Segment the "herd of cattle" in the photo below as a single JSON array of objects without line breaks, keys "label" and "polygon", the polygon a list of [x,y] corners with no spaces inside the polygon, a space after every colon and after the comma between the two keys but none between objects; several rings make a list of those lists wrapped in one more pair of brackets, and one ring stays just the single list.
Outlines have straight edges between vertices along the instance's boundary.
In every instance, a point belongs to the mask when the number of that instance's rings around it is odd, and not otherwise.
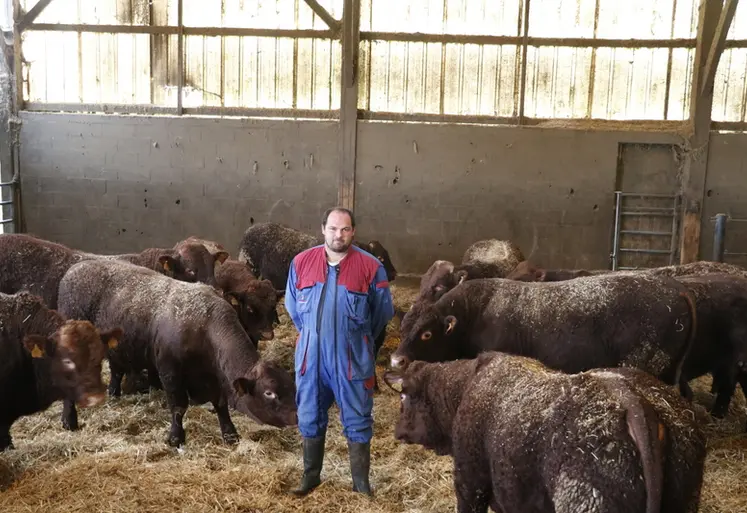
[{"label": "herd of cattle", "polygon": [[[689,380],[711,373],[716,398],[711,415],[725,416],[737,383],[747,392],[747,270],[734,265],[706,262],[632,271],[540,269],[530,263],[513,243],[491,239],[472,244],[459,264],[437,259],[422,277],[418,297],[401,319],[399,345],[383,380],[402,395],[395,437],[454,457],[454,481],[459,511],[594,512],[697,512],[706,453],[705,436],[694,415]],[[106,400],[101,374],[102,359],[109,360],[109,395],[119,396],[127,384],[146,378],[146,386],[164,390],[172,417],[167,443],[176,447],[186,442],[182,421],[189,404],[213,403],[225,443],[236,443],[239,437],[229,414],[231,408],[278,428],[296,424],[295,387],[290,372],[260,357],[257,341],[271,338],[292,257],[323,240],[274,223],[260,223],[245,231],[235,261],[220,243],[191,237],[171,248],[152,248],[136,254],[99,256],[25,234],[0,234],[0,450],[11,448],[10,425],[21,416],[41,411],[63,400],[63,427],[78,429],[76,406],[88,407]],[[378,241],[358,244],[381,261],[391,282],[397,274],[386,250]],[[385,338],[382,332],[372,349],[377,354]]]}]

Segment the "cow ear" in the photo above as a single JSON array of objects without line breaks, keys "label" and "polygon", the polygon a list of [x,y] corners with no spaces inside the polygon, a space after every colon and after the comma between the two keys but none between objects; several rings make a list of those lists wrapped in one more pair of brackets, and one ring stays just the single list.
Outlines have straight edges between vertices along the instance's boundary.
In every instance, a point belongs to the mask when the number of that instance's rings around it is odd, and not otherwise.
[{"label": "cow ear", "polygon": [[234,390],[239,397],[247,394],[252,395],[255,389],[256,381],[241,377],[234,380],[233,385]]},{"label": "cow ear", "polygon": [[218,251],[215,255],[215,261],[220,263],[220,264],[224,263],[227,258],[228,260],[229,254],[229,253],[225,251]]},{"label": "cow ear", "polygon": [[454,273],[457,281],[457,285],[461,284],[462,283],[466,280],[468,276],[468,272],[465,270],[460,270]]},{"label": "cow ear", "polygon": [[370,241],[368,244],[368,249],[372,252],[375,250],[376,246],[375,241]]},{"label": "cow ear", "polygon": [[113,350],[118,346],[121,339],[123,335],[123,330],[119,327],[113,329],[106,332],[100,332],[100,337],[102,341],[108,348]]},{"label": "cow ear", "polygon": [[383,378],[386,384],[393,390],[398,393],[402,393],[403,377],[398,371],[391,370],[384,373]]},{"label": "cow ear", "polygon": [[23,340],[24,346],[29,352],[33,358],[41,358],[47,355],[47,340],[45,337],[38,335],[27,335]]},{"label": "cow ear", "polygon": [[166,274],[172,278],[176,268],[176,260],[172,256],[168,255],[161,255],[158,259],[158,264],[165,274]]},{"label": "cow ear", "polygon": [[223,296],[232,306],[237,307],[241,304],[235,293],[229,292],[224,292]]},{"label": "cow ear", "polygon": [[444,320],[445,330],[445,334],[447,335],[451,334],[454,330],[457,324],[457,318],[452,315],[447,315]]}]

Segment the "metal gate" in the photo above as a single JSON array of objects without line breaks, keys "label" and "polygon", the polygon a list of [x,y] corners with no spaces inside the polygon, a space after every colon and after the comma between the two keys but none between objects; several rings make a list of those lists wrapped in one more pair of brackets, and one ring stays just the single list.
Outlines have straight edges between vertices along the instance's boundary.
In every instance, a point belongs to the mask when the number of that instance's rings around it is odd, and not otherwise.
[{"label": "metal gate", "polygon": [[19,182],[17,171],[12,180],[5,182],[0,182],[0,234],[5,233],[14,233],[16,220],[19,218],[16,200],[18,196],[17,189]]},{"label": "metal gate", "polygon": [[636,193],[615,191],[615,214],[613,248],[611,256],[612,270],[626,270],[655,267],[674,264],[678,250],[679,215],[681,196],[677,194],[664,194]]}]

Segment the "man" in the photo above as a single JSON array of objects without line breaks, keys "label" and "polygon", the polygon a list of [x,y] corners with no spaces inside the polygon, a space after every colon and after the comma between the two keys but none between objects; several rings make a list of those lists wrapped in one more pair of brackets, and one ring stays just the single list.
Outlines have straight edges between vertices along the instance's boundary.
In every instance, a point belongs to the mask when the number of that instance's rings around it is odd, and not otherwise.
[{"label": "man", "polygon": [[369,482],[370,442],[373,432],[373,389],[376,382],[374,354],[374,340],[395,313],[385,270],[378,259],[352,244],[355,232],[354,214],[346,209],[337,207],[328,210],[323,216],[322,227],[325,243],[297,254],[290,265],[285,297],[285,306],[299,333],[295,353],[295,365],[299,430],[303,438],[303,457],[304,471],[300,486],[291,492],[296,495],[305,495],[320,484],[329,408],[333,401],[337,402],[348,447],[354,491],[372,495]]}]

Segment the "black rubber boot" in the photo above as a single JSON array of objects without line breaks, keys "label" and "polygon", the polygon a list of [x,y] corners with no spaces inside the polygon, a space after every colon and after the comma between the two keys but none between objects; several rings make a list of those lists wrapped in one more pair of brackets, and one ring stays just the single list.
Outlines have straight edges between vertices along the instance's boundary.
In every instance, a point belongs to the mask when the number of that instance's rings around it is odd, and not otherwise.
[{"label": "black rubber boot", "polygon": [[298,496],[304,496],[321,484],[320,476],[324,457],[325,439],[325,435],[314,438],[306,438],[302,439],[304,471],[300,486],[290,491],[292,494]]},{"label": "black rubber boot", "polygon": [[353,491],[373,496],[370,486],[369,480],[370,458],[370,443],[356,443],[348,442],[348,448],[350,461],[350,465],[353,484]]}]

